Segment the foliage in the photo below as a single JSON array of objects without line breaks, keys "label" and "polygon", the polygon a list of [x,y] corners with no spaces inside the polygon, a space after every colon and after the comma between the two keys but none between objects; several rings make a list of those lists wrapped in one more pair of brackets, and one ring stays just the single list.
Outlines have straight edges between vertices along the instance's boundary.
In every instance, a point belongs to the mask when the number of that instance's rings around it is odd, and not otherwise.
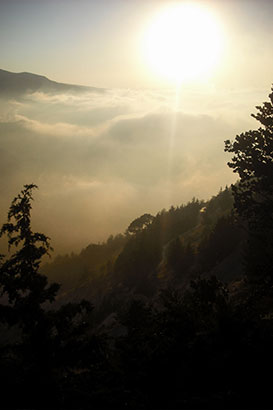
[{"label": "foliage", "polygon": [[[63,305],[57,310],[49,310],[46,303],[54,300],[58,285],[47,286],[47,279],[39,270],[42,256],[50,252],[49,237],[31,231],[30,216],[33,185],[27,185],[11,204],[7,223],[2,226],[1,236],[7,234],[10,249],[17,248],[10,257],[1,256],[0,281],[2,295],[8,295],[8,305],[1,304],[1,319],[4,323],[3,332],[17,331],[16,326],[7,326],[17,322],[24,330],[24,338],[11,336],[9,341],[0,343],[0,381],[2,389],[1,405],[10,408],[143,408],[272,408],[271,379],[268,375],[273,365],[273,324],[272,281],[266,278],[272,273],[273,254],[272,199],[272,128],[273,110],[272,103],[264,103],[255,118],[261,122],[262,128],[237,136],[235,142],[226,141],[226,150],[235,154],[230,165],[242,179],[233,187],[235,209],[233,213],[231,190],[227,187],[207,202],[194,199],[186,205],[161,211],[154,217],[146,213],[130,224],[126,235],[111,237],[103,244],[91,244],[78,255],[59,257],[44,269],[52,279],[58,275],[65,283],[64,292],[75,299]],[[233,283],[232,265],[242,263],[242,258],[236,259],[247,236],[248,248],[244,258],[247,274],[263,275],[254,287],[242,280]],[[218,270],[232,270],[226,276],[228,284],[224,284],[211,274]],[[85,293],[96,296],[96,307],[89,301],[74,302]]]},{"label": "foliage", "polygon": [[[91,298],[97,305],[94,315],[101,320],[109,315],[118,304],[127,299],[133,294],[141,294],[149,297],[157,292],[160,287],[167,281],[172,280],[179,286],[184,285],[196,271],[200,273],[200,269],[197,265],[200,241],[205,246],[208,238],[219,218],[230,213],[233,202],[231,190],[227,187],[207,202],[194,199],[187,204],[177,207],[172,207],[168,210],[163,210],[153,217],[151,223],[134,234],[111,236],[105,243],[91,244],[77,254],[58,256],[50,263],[43,266],[42,272],[46,274],[51,281],[57,280],[63,285],[58,295],[58,304],[78,300],[82,298]],[[225,226],[223,226],[219,244],[216,239],[219,251],[226,236],[226,246],[223,252],[223,258],[227,256],[232,252],[231,247],[240,241],[240,236],[235,228],[236,240],[229,240],[233,233],[225,233]],[[219,261],[218,255],[213,252],[213,246],[211,242],[209,270],[213,268]]]},{"label": "foliage", "polygon": [[273,248],[272,244],[273,234],[273,91],[269,96],[270,102],[266,102],[261,106],[256,107],[259,113],[251,115],[260,122],[261,126],[256,130],[252,130],[241,134],[237,136],[234,142],[227,140],[225,143],[225,150],[234,154],[233,159],[228,164],[240,177],[239,182],[232,187],[235,201],[234,205],[238,216],[244,220],[247,225],[249,235],[246,262],[246,271],[251,280],[259,280],[272,281]]},{"label": "foliage", "polygon": [[252,314],[247,300],[238,305],[231,297],[226,287],[214,277],[207,279],[199,279],[192,282],[191,287],[185,294],[170,288],[161,291],[158,300],[152,306],[138,300],[134,300],[120,319],[127,328],[127,335],[119,338],[115,343],[123,376],[120,380],[121,388],[130,394],[126,399],[128,408],[264,408],[270,403],[269,380],[264,369],[266,357],[272,365],[273,359],[270,344],[273,340],[273,332],[272,321],[264,321]]},{"label": "foliage", "polygon": [[273,88],[272,92],[269,96],[271,102],[266,102],[261,106],[257,106],[258,112],[256,115],[252,114],[262,125],[258,130],[252,130],[236,136],[234,143],[229,140],[225,141],[225,151],[235,154],[228,164],[234,171],[239,174],[240,179],[238,184],[233,186],[233,190],[235,199],[235,208],[240,216],[247,219],[249,223],[256,225],[262,224],[273,223],[273,216],[272,212],[273,206]]},{"label": "foliage", "polygon": [[182,276],[186,276],[189,272],[194,263],[195,257],[194,250],[190,243],[186,245],[182,244],[179,237],[171,241],[168,245],[166,251],[166,255],[167,263],[171,270],[173,270],[176,279],[181,279]]},{"label": "foliage", "polygon": [[127,230],[127,232],[131,234],[135,234],[141,231],[151,224],[153,222],[154,218],[152,215],[145,213],[143,215],[131,222]]},{"label": "foliage", "polygon": [[31,228],[31,210],[32,192],[37,186],[33,184],[29,185],[25,185],[23,190],[12,202],[8,215],[8,222],[1,227],[0,236],[7,234],[8,238],[9,250],[12,248],[19,248],[8,258],[3,258],[0,269],[0,282],[2,295],[7,294],[10,306],[20,315],[25,325],[30,326],[37,322],[38,313],[42,310],[41,306],[45,301],[53,302],[60,285],[55,283],[48,286],[47,281],[47,277],[39,273],[41,258],[51,250],[48,237],[40,233],[34,233]]},{"label": "foliage", "polygon": [[199,268],[201,272],[209,272],[215,266],[223,261],[227,257],[240,248],[240,244],[243,239],[243,233],[238,224],[235,220],[233,214],[228,215],[220,217],[214,227],[211,231],[200,243],[198,249],[198,262],[200,266]]}]

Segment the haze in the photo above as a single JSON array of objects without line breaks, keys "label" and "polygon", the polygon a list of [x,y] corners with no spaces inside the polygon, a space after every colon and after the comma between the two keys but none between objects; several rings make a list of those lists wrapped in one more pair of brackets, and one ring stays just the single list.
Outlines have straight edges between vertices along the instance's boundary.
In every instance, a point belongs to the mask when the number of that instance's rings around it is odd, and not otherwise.
[{"label": "haze", "polygon": [[92,89],[47,88],[43,85],[32,89],[7,91],[0,90],[0,162],[1,222],[4,222],[10,202],[24,184],[35,183],[40,187],[35,199],[33,212],[35,228],[50,236],[56,252],[78,251],[89,243],[105,240],[109,235],[124,231],[133,219],[146,212],[154,214],[162,209],[189,201],[193,196],[206,199],[234,181],[234,176],[226,165],[228,158],[223,152],[224,140],[257,125],[250,116],[258,101],[266,101],[272,82],[272,29],[273,3],[269,1],[244,1],[202,2],[214,15],[224,34],[223,50],[217,69],[204,78],[193,79],[177,86],[155,73],[144,58],[143,45],[147,28],[157,13],[167,4],[163,1],[60,1],[2,1],[0,5],[1,68],[11,72],[28,72],[43,75],[53,81],[96,87]]}]

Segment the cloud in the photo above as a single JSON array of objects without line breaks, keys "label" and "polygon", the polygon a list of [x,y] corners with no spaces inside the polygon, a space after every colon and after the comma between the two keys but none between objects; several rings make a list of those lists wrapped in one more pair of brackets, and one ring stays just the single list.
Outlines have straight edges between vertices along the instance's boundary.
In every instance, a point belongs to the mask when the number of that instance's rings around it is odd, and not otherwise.
[{"label": "cloud", "polygon": [[71,137],[75,138],[77,137],[84,136],[91,137],[96,135],[98,131],[95,129],[90,128],[76,125],[62,122],[58,122],[53,124],[39,122],[41,121],[34,120],[22,115],[16,114],[15,117],[15,121],[17,121],[25,128],[39,134],[43,134],[48,136],[61,137]]},{"label": "cloud", "polygon": [[224,141],[249,128],[253,123],[251,118],[243,118],[233,109],[232,100],[245,111],[254,98],[258,98],[258,93],[222,94],[217,99],[215,93],[187,92],[179,100],[173,90],[109,90],[102,94],[93,93],[74,96],[67,94],[50,96],[40,92],[15,100],[0,100],[0,137],[1,141],[0,158],[0,190],[1,222],[4,222],[9,203],[26,183],[36,183],[40,188],[35,201],[33,212],[34,227],[50,236],[56,252],[77,251],[91,242],[106,239],[108,235],[124,231],[133,219],[145,212],[154,214],[162,209],[189,201],[193,196],[206,199],[217,192],[219,188],[234,181],[235,177],[226,165],[228,157],[223,151]]}]

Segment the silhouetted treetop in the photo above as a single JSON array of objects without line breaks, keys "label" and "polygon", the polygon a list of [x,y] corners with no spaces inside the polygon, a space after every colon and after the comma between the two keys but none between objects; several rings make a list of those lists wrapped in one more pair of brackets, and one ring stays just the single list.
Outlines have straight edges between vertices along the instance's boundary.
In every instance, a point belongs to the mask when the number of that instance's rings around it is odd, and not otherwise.
[{"label": "silhouetted treetop", "polygon": [[248,242],[246,254],[246,274],[253,279],[257,287],[257,280],[266,282],[265,288],[269,288],[268,281],[273,281],[272,269],[273,259],[273,247],[272,243],[273,233],[273,91],[269,96],[270,101],[265,103],[261,106],[257,106],[258,113],[251,115],[261,123],[261,127],[256,130],[252,130],[238,135],[233,142],[227,140],[225,143],[225,150],[235,155],[228,164],[233,170],[239,174],[240,179],[238,183],[232,187],[234,195],[234,206],[238,216],[243,219],[248,229]]},{"label": "silhouetted treetop", "polygon": [[60,286],[55,283],[48,286],[47,277],[38,272],[40,265],[42,256],[49,253],[51,249],[49,239],[46,235],[32,231],[31,226],[32,191],[38,187],[35,184],[26,185],[19,195],[12,201],[8,214],[8,222],[3,225],[0,232],[0,238],[4,235],[8,236],[9,251],[15,247],[17,250],[12,254],[2,258],[2,262],[0,268],[0,283],[2,295],[7,294],[10,304],[15,307],[20,307],[20,313],[25,312],[25,318],[29,322],[35,319],[41,304],[47,301],[53,301]]},{"label": "silhouetted treetop", "polygon": [[265,102],[261,107],[257,105],[258,113],[253,115],[262,125],[258,130],[251,130],[236,136],[235,141],[225,140],[225,151],[235,154],[228,164],[239,176],[240,180],[238,184],[233,186],[233,190],[235,201],[235,207],[239,215],[249,221],[256,222],[260,224],[262,220],[269,220],[273,221],[272,217],[273,201],[273,91],[269,96],[271,102]]},{"label": "silhouetted treetop", "polygon": [[133,221],[130,224],[127,230],[127,232],[131,234],[135,234],[139,232],[148,226],[153,222],[154,218],[155,217],[150,214],[146,213],[141,216],[137,218]]}]

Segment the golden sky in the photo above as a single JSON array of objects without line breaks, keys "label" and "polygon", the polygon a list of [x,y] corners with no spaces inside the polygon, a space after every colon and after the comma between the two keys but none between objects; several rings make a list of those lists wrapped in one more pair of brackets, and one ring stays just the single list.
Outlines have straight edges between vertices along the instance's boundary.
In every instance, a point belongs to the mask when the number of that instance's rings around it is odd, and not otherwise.
[{"label": "golden sky", "polygon": [[[105,87],[123,87],[136,88],[168,85],[168,78],[161,77],[152,68],[147,55],[147,45],[151,40],[151,30],[161,14],[163,21],[155,33],[159,40],[151,43],[153,48],[160,47],[160,43],[167,39],[167,45],[162,44],[162,52],[157,64],[167,60],[170,55],[167,51],[174,48],[180,56],[185,52],[185,42],[192,47],[196,64],[201,68],[213,56],[208,53],[219,43],[220,53],[217,66],[209,80],[215,86],[231,88],[238,87],[268,87],[272,80],[272,50],[273,32],[272,28],[273,2],[269,0],[212,0],[208,1],[116,0],[102,0],[98,1],[82,0],[48,0],[44,1],[30,0],[0,0],[0,26],[1,60],[2,68],[11,71],[27,71],[45,75],[58,81]],[[183,12],[173,12],[179,18],[176,22],[164,17],[172,10],[185,5],[201,9],[201,13],[187,13],[183,19]],[[174,34],[177,21],[180,21],[180,30]],[[209,13],[211,21],[206,21]]]}]

